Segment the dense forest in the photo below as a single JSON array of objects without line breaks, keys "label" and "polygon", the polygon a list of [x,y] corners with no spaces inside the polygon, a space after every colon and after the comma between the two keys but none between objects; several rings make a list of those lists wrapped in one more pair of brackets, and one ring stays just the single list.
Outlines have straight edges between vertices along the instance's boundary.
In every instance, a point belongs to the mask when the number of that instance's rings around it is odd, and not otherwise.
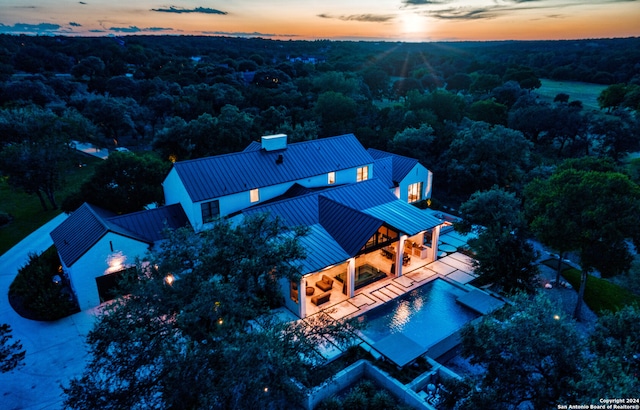
[{"label": "dense forest", "polygon": [[[520,42],[402,43],[380,42],[282,41],[253,38],[148,36],[88,38],[0,36],[0,176],[4,184],[38,197],[43,209],[60,207],[69,213],[86,201],[119,213],[137,211],[150,203],[163,201],[161,184],[172,162],[238,151],[265,134],[286,133],[292,142],[352,133],[366,146],[416,158],[434,172],[433,207],[444,207],[462,217],[455,230],[477,234],[469,243],[478,284],[509,297],[521,291],[511,307],[462,330],[462,355],[487,371],[467,377],[450,389],[449,408],[549,408],[561,403],[597,402],[604,397],[630,397],[638,391],[638,341],[627,336],[637,331],[640,287],[640,230],[640,160],[635,159],[640,148],[640,38]],[[198,279],[167,286],[162,271],[133,282],[130,302],[120,298],[89,337],[94,359],[83,375],[65,388],[65,404],[72,408],[121,408],[160,403],[172,408],[228,408],[289,408],[301,392],[295,381],[304,381],[323,367],[287,359],[311,354],[319,332],[328,332],[338,342],[346,329],[321,323],[302,329],[262,323],[264,332],[248,332],[246,323],[265,307],[248,303],[242,292],[232,287],[262,273],[263,262],[251,265],[256,271],[227,268],[241,279],[220,286],[210,279],[209,263],[226,266],[233,260],[259,260],[265,256],[228,243],[267,243],[259,234],[289,229],[278,225],[264,230],[265,218],[234,228],[222,222],[202,237],[186,231],[174,234],[157,259],[169,261],[181,253]],[[538,291],[539,255],[530,242],[532,238],[560,255],[552,261],[558,285],[562,272],[578,290],[574,317],[580,320],[583,299],[600,317],[585,336],[546,299],[529,297]],[[99,163],[76,192],[57,199],[71,168],[82,168],[73,154],[74,142],[86,142],[111,150],[109,158]],[[292,242],[271,257],[278,262],[269,274],[286,272],[297,257],[297,244]],[[582,83],[602,85],[596,103],[587,104],[574,95]],[[551,96],[540,91],[546,80],[566,81],[566,88]],[[184,321],[157,320],[165,310],[186,313]],[[575,255],[581,270],[565,267],[561,262],[568,253]],[[215,344],[196,342],[183,351],[184,340],[201,341],[204,330]],[[164,336],[181,327],[180,344]],[[226,256],[197,263],[199,256],[214,254]],[[117,377],[103,377],[115,370]]]},{"label": "dense forest", "polygon": [[[56,205],[54,193],[61,182],[56,169],[64,156],[65,143],[73,139],[111,148],[121,145],[135,151],[156,151],[165,162],[238,151],[261,135],[283,132],[294,141],[354,133],[364,145],[418,158],[435,173],[435,198],[455,204],[467,199],[471,193],[496,185],[518,191],[531,177],[550,172],[548,166],[568,157],[591,155],[620,159],[628,152],[637,150],[640,139],[636,114],[640,104],[640,39],[515,42],[412,43],[305,41],[278,41],[240,38],[147,36],[91,38],[0,36],[0,143],[3,153],[2,170],[14,185]],[[598,100],[603,111],[588,110],[568,93],[559,93],[553,101],[541,100],[535,93],[541,78],[581,81],[608,85]],[[71,211],[83,198],[78,198],[66,207]]]}]

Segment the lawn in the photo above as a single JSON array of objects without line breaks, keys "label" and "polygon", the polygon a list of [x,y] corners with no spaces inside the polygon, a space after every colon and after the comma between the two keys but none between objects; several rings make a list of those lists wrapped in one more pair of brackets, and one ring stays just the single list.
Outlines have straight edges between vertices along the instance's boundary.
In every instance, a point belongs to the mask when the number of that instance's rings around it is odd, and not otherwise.
[{"label": "lawn", "polygon": [[597,99],[600,94],[607,86],[598,84],[570,81],[558,81],[546,79],[540,79],[542,86],[533,92],[538,95],[543,99],[550,102],[560,93],[564,93],[570,96],[569,102],[577,100],[581,101],[585,109],[600,110]]},{"label": "lawn", "polygon": [[[8,213],[14,218],[10,224],[0,229],[0,254],[4,253],[32,232],[62,212],[59,209],[44,211],[36,195],[29,195],[21,191],[12,189],[5,178],[0,178],[0,211]],[[102,160],[97,158],[74,152],[74,159],[73,164],[87,164],[83,167],[72,166],[65,172],[63,188],[56,193],[56,199],[59,205],[68,194],[79,188],[82,183],[92,175],[95,167]]]},{"label": "lawn", "polygon": [[[635,303],[640,304],[640,296],[634,294],[625,288],[617,285],[605,279],[589,276],[587,282],[584,299],[589,308],[599,315],[604,311],[617,311],[626,306]],[[563,262],[562,270],[562,274],[577,292],[579,288],[581,272]],[[554,269],[557,269],[557,260],[553,259],[549,259],[541,263]]]}]

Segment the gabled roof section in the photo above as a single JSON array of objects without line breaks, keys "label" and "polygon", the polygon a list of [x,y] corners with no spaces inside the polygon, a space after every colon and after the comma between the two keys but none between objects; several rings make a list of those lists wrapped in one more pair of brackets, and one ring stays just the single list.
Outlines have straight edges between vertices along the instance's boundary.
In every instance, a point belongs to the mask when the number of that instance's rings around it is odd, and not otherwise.
[{"label": "gabled roof section", "polygon": [[335,201],[354,209],[361,210],[389,202],[398,200],[378,178],[373,179],[360,182],[322,191],[322,195]]},{"label": "gabled roof section", "polygon": [[183,208],[180,204],[166,206],[110,218],[106,221],[110,224],[114,224],[144,239],[149,242],[155,242],[165,238],[164,233],[164,229],[177,229],[187,226],[188,220]]},{"label": "gabled roof section", "polygon": [[300,244],[307,250],[305,259],[301,260],[302,270],[303,275],[316,272],[329,266],[342,263],[350,257],[344,250],[320,224],[311,225],[308,233],[300,238]]},{"label": "gabled roof section", "polygon": [[108,227],[104,220],[100,215],[108,215],[108,211],[103,210],[84,203],[64,221],[50,233],[55,245],[62,260],[66,266],[70,266],[74,263],[109,231]]},{"label": "gabled roof section", "polygon": [[382,182],[376,179],[331,188],[276,202],[263,204],[241,211],[245,216],[257,213],[268,213],[272,216],[282,218],[286,226],[305,226],[310,228],[308,235],[301,238],[301,243],[307,251],[307,259],[300,261],[303,267],[303,274],[315,272],[328,266],[344,262],[348,258],[356,255],[381,225],[387,225],[407,235],[414,235],[422,231],[433,228],[441,223],[439,219],[430,214],[396,198]]},{"label": "gabled roof section", "polygon": [[252,141],[243,151],[245,152],[250,151],[256,151],[261,149],[262,147],[261,143],[256,141]]},{"label": "gabled roof section", "polygon": [[374,217],[382,219],[390,226],[410,236],[417,234],[422,231],[436,227],[442,223],[439,219],[424,211],[412,205],[399,200],[390,202],[366,209],[363,212]]},{"label": "gabled roof section", "polygon": [[87,203],[84,203],[63,222],[51,232],[51,236],[63,262],[67,266],[71,266],[106,234],[111,232],[143,242],[151,244],[158,240],[163,239],[163,232],[165,228],[175,229],[186,226],[188,221],[183,209],[179,204],[119,216],[111,212]]},{"label": "gabled roof section", "polygon": [[355,256],[358,252],[383,224],[383,221],[372,216],[341,204],[335,201],[320,195],[318,199],[319,217],[319,222],[326,230],[338,243],[350,257]]},{"label": "gabled roof section", "polygon": [[385,158],[375,159],[374,162],[374,172],[375,178],[379,180],[389,188],[393,188],[399,185],[394,182],[392,174],[393,169],[391,157],[383,157]]},{"label": "gabled roof section", "polygon": [[378,160],[391,157],[392,161],[392,179],[395,184],[398,185],[419,162],[415,159],[371,148],[366,151],[376,160]]},{"label": "gabled roof section", "polygon": [[[174,166],[192,201],[197,202],[258,188],[294,181],[335,171],[361,166],[373,163],[373,159],[352,133],[340,136],[289,144],[285,150],[269,151],[256,149],[253,143],[244,151],[236,153],[180,162],[176,162]],[[281,157],[281,161],[276,161]]]},{"label": "gabled roof section", "polygon": [[318,223],[318,202],[316,194],[309,194],[301,197],[283,200],[278,202],[264,204],[243,210],[242,213],[248,215],[259,213],[268,213],[275,217],[279,217],[283,219],[288,226],[310,226]]}]

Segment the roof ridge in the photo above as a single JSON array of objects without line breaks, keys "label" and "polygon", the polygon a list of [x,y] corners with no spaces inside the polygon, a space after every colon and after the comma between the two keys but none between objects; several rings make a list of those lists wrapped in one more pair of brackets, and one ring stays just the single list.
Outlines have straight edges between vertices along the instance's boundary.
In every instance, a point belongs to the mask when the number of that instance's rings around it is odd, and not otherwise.
[{"label": "roof ridge", "polygon": [[164,210],[169,208],[178,206],[180,204],[172,204],[168,205],[164,205],[159,207],[149,209],[145,209],[124,214],[117,214],[111,217],[107,218],[107,222],[115,219],[122,219],[128,217],[133,216],[144,213],[149,213],[160,212]]},{"label": "roof ridge", "polygon": [[97,213],[94,209],[94,205],[84,202],[82,206],[80,207],[84,207],[86,204],[86,207],[92,215],[106,230],[110,230],[108,224],[107,224],[105,219]]},{"label": "roof ridge", "polygon": [[[230,157],[240,155],[246,155],[255,151],[253,150],[247,151],[243,150],[230,153],[221,154],[215,155],[211,155],[206,157],[191,159],[180,161],[175,162],[173,165],[198,162],[208,160],[215,158]],[[288,143],[287,148],[288,148],[292,145],[300,146],[301,145],[316,143],[318,141],[325,140],[329,140],[349,137],[358,138],[352,133],[349,133],[341,135],[302,141],[292,143]],[[253,142],[260,144],[256,141],[251,141],[250,146]]]},{"label": "roof ridge", "polygon": [[419,160],[415,158],[403,155],[398,154],[391,152],[383,150],[381,150],[373,148],[367,148],[367,151],[373,151],[375,152],[388,154],[387,156],[397,157],[409,159],[414,161],[419,162]]}]

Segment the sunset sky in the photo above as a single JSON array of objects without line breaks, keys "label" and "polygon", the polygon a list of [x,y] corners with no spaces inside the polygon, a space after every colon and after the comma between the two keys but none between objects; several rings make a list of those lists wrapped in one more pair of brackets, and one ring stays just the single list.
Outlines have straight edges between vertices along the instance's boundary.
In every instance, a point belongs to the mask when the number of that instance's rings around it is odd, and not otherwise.
[{"label": "sunset sky", "polygon": [[640,0],[225,0],[175,0],[168,2],[140,0],[0,0],[0,33],[17,34],[102,36],[107,35],[164,34],[250,36],[279,39],[307,39],[419,41],[569,39],[588,38],[631,37],[640,36]]}]

